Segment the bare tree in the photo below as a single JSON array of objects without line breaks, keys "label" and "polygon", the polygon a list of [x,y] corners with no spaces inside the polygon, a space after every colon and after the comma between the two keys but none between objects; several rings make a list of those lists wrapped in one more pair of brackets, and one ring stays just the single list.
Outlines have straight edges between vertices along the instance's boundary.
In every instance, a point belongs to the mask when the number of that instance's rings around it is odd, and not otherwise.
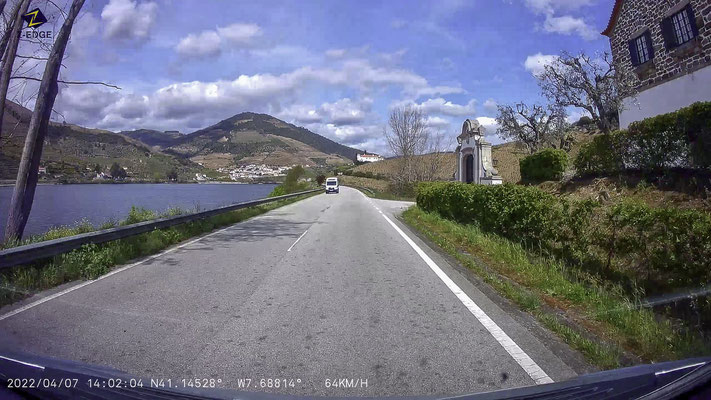
[{"label": "bare tree", "polygon": [[83,5],[85,0],[73,0],[70,9],[53,45],[46,63],[42,80],[27,134],[13,194],[11,200],[5,234],[6,240],[13,240],[21,238],[32,207],[34,195],[38,179],[38,172],[44,141],[48,128],[53,106],[58,92],[58,75],[73,25]]},{"label": "bare tree", "polygon": [[434,133],[430,132],[427,137],[425,149],[425,155],[418,164],[418,175],[417,180],[422,181],[434,181],[440,176],[440,172],[448,161],[444,155],[445,143],[445,135],[441,132]]},{"label": "bare tree", "polygon": [[409,106],[394,109],[390,112],[389,125],[384,131],[390,150],[398,159],[398,172],[391,178],[398,190],[411,190],[413,182],[422,181],[431,181],[437,179],[444,163],[444,135],[440,132],[434,133],[428,128],[426,115],[416,107]]},{"label": "bare tree", "polygon": [[29,6],[30,0],[23,0],[20,2],[18,1],[17,13],[11,16],[12,24],[12,28],[9,33],[9,39],[7,43],[7,47],[2,58],[2,66],[0,69],[0,137],[1,135],[2,125],[4,117],[5,107],[5,103],[10,82],[10,79],[21,34],[22,22],[22,16],[26,13]]},{"label": "bare tree", "polygon": [[417,108],[408,106],[408,107],[397,108],[391,111],[389,119],[389,125],[390,129],[385,129],[385,136],[390,149],[395,156],[400,158],[400,172],[395,179],[398,182],[411,183],[415,181],[417,176],[414,159],[416,155],[422,154],[428,143],[429,133],[426,123],[426,119],[423,113]]},{"label": "bare tree", "polygon": [[[19,13],[19,9],[23,1],[17,1],[14,6],[5,25],[2,36],[0,39],[0,60],[4,56],[5,50],[12,30],[14,26],[15,16]],[[6,4],[6,1],[2,1],[2,9],[0,12],[4,11],[4,8]]]},{"label": "bare tree", "polygon": [[623,69],[616,68],[611,56],[607,53],[603,53],[600,57],[594,59],[584,53],[574,56],[564,52],[550,64],[545,66],[543,72],[537,76],[539,83],[544,95],[551,101],[562,107],[572,106],[586,110],[590,115],[600,131],[607,133],[619,126],[618,113],[623,107],[622,99],[635,95],[634,82],[631,76],[623,73]]},{"label": "bare tree", "polygon": [[503,138],[513,139],[521,143],[531,155],[546,145],[563,148],[568,147],[564,144],[569,140],[569,135],[564,108],[554,105],[544,106],[535,104],[531,106],[524,103],[518,103],[513,106],[509,105],[498,105],[498,115],[496,120],[499,125],[497,133]]}]

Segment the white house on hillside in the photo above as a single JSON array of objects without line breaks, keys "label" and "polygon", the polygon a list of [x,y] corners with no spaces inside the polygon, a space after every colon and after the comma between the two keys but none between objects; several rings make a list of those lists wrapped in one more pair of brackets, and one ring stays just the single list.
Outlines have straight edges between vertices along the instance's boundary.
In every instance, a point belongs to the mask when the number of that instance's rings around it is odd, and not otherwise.
[{"label": "white house on hillside", "polygon": [[602,34],[609,37],[613,57],[618,66],[636,75],[638,80],[636,101],[632,98],[624,99],[624,109],[620,111],[620,128],[626,128],[633,122],[661,114],[672,112],[700,101],[711,101],[711,11],[711,0],[616,0],[608,26]]},{"label": "white house on hillside", "polygon": [[384,160],[385,159],[381,156],[376,154],[371,154],[366,153],[362,154],[358,154],[357,157],[357,161],[360,162],[375,162]]}]

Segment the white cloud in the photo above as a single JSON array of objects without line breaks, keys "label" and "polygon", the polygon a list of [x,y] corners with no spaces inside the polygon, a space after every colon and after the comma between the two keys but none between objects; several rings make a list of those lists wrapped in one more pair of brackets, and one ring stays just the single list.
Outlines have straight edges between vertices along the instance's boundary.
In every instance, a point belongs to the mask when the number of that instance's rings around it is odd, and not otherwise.
[{"label": "white cloud", "polygon": [[146,40],[149,34],[157,13],[158,7],[155,2],[145,2],[139,3],[135,1],[127,0],[110,0],[108,4],[102,10],[101,17],[104,27],[104,38],[125,42]]},{"label": "white cloud", "polygon": [[543,25],[543,29],[548,32],[562,34],[566,35],[577,34],[586,40],[592,40],[598,38],[599,34],[581,18],[576,18],[570,15],[566,15],[559,17],[548,15]]},{"label": "white cloud", "polygon": [[331,58],[339,58],[343,57],[346,53],[346,49],[330,49],[325,52],[326,56],[327,56]]},{"label": "white cloud", "polygon": [[576,34],[587,40],[592,40],[599,37],[595,29],[588,24],[583,18],[573,16],[568,13],[572,11],[577,11],[584,7],[592,5],[596,0],[525,0],[525,5],[534,13],[538,15],[544,15],[545,19],[542,25],[542,29],[547,32],[567,35]]},{"label": "white cloud", "polygon": [[308,129],[343,144],[364,150],[382,152],[386,146],[383,134],[383,126],[376,124],[355,125],[345,126],[338,126],[334,124],[315,123],[304,126]]},{"label": "white cloud", "polygon": [[413,106],[417,108],[427,115],[436,115],[457,116],[461,117],[470,116],[476,113],[476,105],[477,101],[474,99],[463,105],[454,103],[446,100],[440,97],[441,98],[430,98],[418,104],[411,101],[404,101],[393,104],[393,106]]},{"label": "white cloud", "polygon": [[485,129],[485,131],[486,135],[491,136],[495,135],[499,125],[498,125],[495,118],[489,117],[477,117],[476,119]]},{"label": "white cloud", "polygon": [[585,6],[588,6],[593,4],[595,0],[524,0],[528,8],[537,13],[546,14],[554,13],[560,11],[572,11],[577,10]]},{"label": "white cloud", "polygon": [[[123,85],[124,91],[117,92],[95,87],[67,87],[62,89],[57,101],[57,109],[68,121],[86,126],[115,130],[124,130],[142,127],[162,130],[173,129],[188,131],[192,128],[202,127],[243,111],[264,112],[304,124],[315,123],[333,126],[325,130],[333,134],[345,135],[349,132],[360,135],[364,131],[353,128],[370,124],[379,119],[371,110],[373,101],[369,94],[374,91],[393,90],[408,98],[419,92],[435,91],[422,76],[407,70],[374,66],[366,60],[350,60],[332,68],[302,67],[280,75],[266,74],[241,75],[232,80],[178,82],[167,85],[148,93],[132,92],[129,85]],[[357,94],[331,102],[325,102],[318,106],[300,105],[297,98],[314,87],[328,91],[351,91]],[[474,100],[465,105],[459,105],[440,99],[431,99],[422,103],[427,109],[436,109],[450,115],[460,115],[474,111]]]},{"label": "white cloud", "polygon": [[372,99],[366,98],[355,100],[348,98],[344,98],[332,103],[327,102],[318,107],[300,104],[295,104],[285,108],[277,114],[280,118],[299,123],[314,123],[319,122],[331,124],[334,126],[359,125],[369,119],[374,119],[375,117],[370,115],[372,103]]},{"label": "white cloud", "polygon": [[436,129],[438,129],[449,128],[451,124],[451,121],[447,119],[441,117],[435,116],[429,116],[426,121],[426,125],[431,128]]},{"label": "white cloud", "polygon": [[187,57],[198,57],[215,56],[221,53],[221,40],[218,34],[213,31],[205,31],[198,34],[190,34],[182,39],[180,41],[176,47],[176,51],[180,54]]},{"label": "white cloud", "polygon": [[498,104],[494,99],[490,98],[484,102],[483,106],[485,110],[489,113],[496,113],[498,109]]},{"label": "white cloud", "polygon": [[262,35],[262,30],[258,25],[251,23],[234,23],[225,27],[218,27],[217,31],[220,37],[227,42],[237,45],[246,45],[251,43],[256,38]]},{"label": "white cloud", "polygon": [[313,106],[300,104],[293,104],[281,110],[277,116],[289,122],[304,124],[322,122],[324,118],[319,111],[318,108]]},{"label": "white cloud", "polygon": [[84,40],[92,37],[98,32],[100,24],[98,18],[91,13],[86,13],[78,18],[75,24],[72,29],[71,36],[73,40]]},{"label": "white cloud", "polygon": [[232,48],[247,47],[253,45],[256,39],[262,35],[262,30],[258,25],[247,23],[236,23],[223,27],[217,27],[216,30],[206,30],[196,34],[192,33],[181,39],[174,49],[182,56],[189,58],[194,58],[213,57],[218,55],[226,48]]},{"label": "white cloud", "polygon": [[99,19],[91,13],[87,13],[80,16],[73,27],[71,34],[68,51],[71,56],[67,62],[69,63],[76,62],[80,64],[85,56],[86,48],[90,39],[99,31],[100,25]]},{"label": "white cloud", "polygon": [[535,76],[542,74],[545,70],[545,66],[552,64],[558,57],[555,55],[544,55],[540,52],[534,55],[528,56],[524,63],[524,67]]}]

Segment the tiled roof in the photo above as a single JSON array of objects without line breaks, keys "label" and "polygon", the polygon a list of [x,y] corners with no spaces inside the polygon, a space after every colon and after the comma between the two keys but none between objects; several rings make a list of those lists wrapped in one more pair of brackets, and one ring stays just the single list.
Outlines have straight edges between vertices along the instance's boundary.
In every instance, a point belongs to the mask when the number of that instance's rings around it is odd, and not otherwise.
[{"label": "tiled roof", "polygon": [[607,36],[612,32],[619,16],[620,11],[621,11],[624,0],[615,0],[615,4],[607,27],[601,34]]}]

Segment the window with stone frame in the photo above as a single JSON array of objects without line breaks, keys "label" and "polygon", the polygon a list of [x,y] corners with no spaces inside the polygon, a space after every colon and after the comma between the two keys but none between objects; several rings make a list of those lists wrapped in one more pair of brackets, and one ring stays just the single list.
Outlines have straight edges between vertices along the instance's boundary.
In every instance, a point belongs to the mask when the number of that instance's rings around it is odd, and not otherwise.
[{"label": "window with stone frame", "polygon": [[686,7],[666,18],[662,22],[662,33],[665,43],[666,49],[673,49],[682,45],[694,39],[699,34],[694,11],[690,3]]},{"label": "window with stone frame", "polygon": [[646,63],[654,58],[654,48],[653,48],[651,32],[648,30],[640,35],[630,40],[629,44],[631,60],[633,66],[638,66]]}]

